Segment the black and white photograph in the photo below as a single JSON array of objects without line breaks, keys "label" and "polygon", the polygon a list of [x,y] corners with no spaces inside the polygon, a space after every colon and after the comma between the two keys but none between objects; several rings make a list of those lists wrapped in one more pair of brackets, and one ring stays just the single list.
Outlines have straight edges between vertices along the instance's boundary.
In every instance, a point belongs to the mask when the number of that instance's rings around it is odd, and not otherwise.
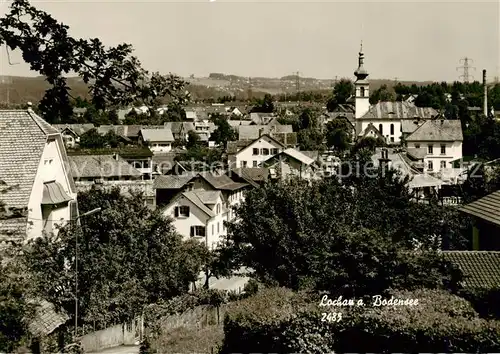
[{"label": "black and white photograph", "polygon": [[500,0],[474,1],[199,0],[0,0],[0,354],[67,354],[398,353],[500,353]]}]

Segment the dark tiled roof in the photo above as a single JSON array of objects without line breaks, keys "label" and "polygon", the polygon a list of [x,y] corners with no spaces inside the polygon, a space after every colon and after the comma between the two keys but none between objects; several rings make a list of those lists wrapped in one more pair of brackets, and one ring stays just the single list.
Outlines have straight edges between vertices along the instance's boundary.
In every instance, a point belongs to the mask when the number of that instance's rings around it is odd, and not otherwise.
[{"label": "dark tiled roof", "polygon": [[180,189],[196,176],[197,174],[190,173],[186,174],[180,175],[175,175],[159,176],[155,178],[153,186],[154,189]]},{"label": "dark tiled roof", "polygon": [[500,191],[496,191],[486,196],[464,206],[460,208],[461,211],[479,218],[500,226]]},{"label": "dark tiled roof", "polygon": [[230,154],[234,154],[238,152],[240,150],[251,144],[254,141],[250,140],[237,140],[239,141],[228,142],[227,147],[227,153]]},{"label": "dark tiled roof", "polygon": [[164,127],[171,130],[173,134],[178,134],[182,133],[187,134],[189,130],[190,131],[194,131],[195,129],[194,124],[191,122],[169,122],[165,123]]},{"label": "dark tiled roof", "polygon": [[142,174],[121,157],[115,158],[111,155],[81,155],[77,156],[70,156],[70,164],[72,171],[73,178],[90,178],[113,177],[140,177]]},{"label": "dark tiled roof", "polygon": [[229,176],[225,175],[218,175],[218,176],[208,172],[203,172],[198,174],[203,178],[216,189],[225,190],[236,190],[247,186],[247,184],[234,182]]},{"label": "dark tiled roof", "polygon": [[2,110],[0,113],[0,181],[3,181],[11,189],[2,193],[1,198],[7,207],[27,207],[34,181],[45,145],[49,134],[58,134],[57,130],[30,111],[22,110]]},{"label": "dark tiled roof", "polygon": [[26,234],[27,227],[28,225],[28,221],[27,217],[17,217],[19,218],[4,219],[0,219],[0,248],[3,248],[5,243],[12,240],[16,241],[23,240]]},{"label": "dark tiled roof", "polygon": [[500,252],[486,251],[443,251],[444,258],[459,266],[464,274],[464,286],[468,288],[475,288],[492,289],[500,287]]},{"label": "dark tiled roof", "polygon": [[[56,312],[54,305],[44,300],[37,300],[36,303],[40,306],[37,306],[34,318],[30,322],[28,327],[30,332],[35,336],[45,336],[51,333],[56,329],[67,321],[70,317],[65,313],[60,313]],[[32,300],[31,303],[36,302]]]},{"label": "dark tiled roof", "polygon": [[428,107],[416,107],[413,103],[405,102],[380,102],[372,106],[371,106],[367,113],[359,119],[379,119],[390,118],[399,119],[410,118],[414,118],[418,117],[423,119],[428,118],[432,118],[438,115],[438,113],[435,109]]},{"label": "dark tiled roof", "polygon": [[256,182],[262,182],[268,180],[269,176],[269,169],[267,168],[260,167],[256,168],[235,168],[230,171],[234,173],[240,177],[245,179],[249,179]]},{"label": "dark tiled roof", "polygon": [[463,141],[463,137],[461,124],[461,120],[453,120],[437,119],[435,120],[428,120],[417,129],[409,136],[405,139],[408,141]]},{"label": "dark tiled roof", "polygon": [[426,121],[424,120],[418,120],[410,119],[412,120],[406,119],[405,119],[401,121],[402,127],[402,133],[404,134],[408,134],[412,133],[420,126]]},{"label": "dark tiled roof", "polygon": [[425,157],[427,154],[427,152],[425,148],[408,148],[407,150],[407,154],[411,157],[419,160],[425,158]]}]

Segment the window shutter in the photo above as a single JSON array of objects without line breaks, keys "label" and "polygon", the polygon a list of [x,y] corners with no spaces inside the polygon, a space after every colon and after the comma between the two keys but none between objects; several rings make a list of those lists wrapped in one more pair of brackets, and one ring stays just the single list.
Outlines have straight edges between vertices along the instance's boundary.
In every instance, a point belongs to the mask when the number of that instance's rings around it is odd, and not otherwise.
[{"label": "window shutter", "polygon": [[190,207],[188,207],[190,206],[186,207],[187,212],[186,213],[187,217],[191,216],[190,215]]},{"label": "window shutter", "polygon": [[174,209],[174,213],[175,217],[178,217],[179,215],[179,207],[175,207]]},{"label": "window shutter", "polygon": [[190,235],[191,237],[195,236],[195,228],[196,227],[192,226],[190,228]]}]

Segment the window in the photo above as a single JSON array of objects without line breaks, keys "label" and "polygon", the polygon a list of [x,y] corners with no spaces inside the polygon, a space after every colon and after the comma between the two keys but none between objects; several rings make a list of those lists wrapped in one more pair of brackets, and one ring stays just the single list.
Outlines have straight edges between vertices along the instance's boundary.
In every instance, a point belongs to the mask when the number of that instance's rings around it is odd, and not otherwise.
[{"label": "window", "polygon": [[53,161],[53,159],[45,159],[44,161],[44,165],[51,165]]},{"label": "window", "polygon": [[394,137],[390,137],[390,142],[393,143],[394,143]]},{"label": "window", "polygon": [[360,97],[365,97],[365,89],[366,88],[362,87],[360,89]]},{"label": "window", "polygon": [[174,212],[175,217],[189,217],[190,213],[190,211],[189,206],[178,206],[180,207],[175,207]]},{"label": "window", "polygon": [[383,125],[381,124],[379,124],[379,130],[380,134],[383,134]]},{"label": "window", "polygon": [[432,161],[428,161],[428,170],[431,171],[433,170],[433,162]]},{"label": "window", "polygon": [[433,154],[433,145],[428,145],[428,154]]},{"label": "window", "polygon": [[247,167],[247,161],[241,161],[241,167]]},{"label": "window", "polygon": [[190,182],[186,184],[186,186],[185,190],[188,191],[192,191],[194,188],[194,182]]},{"label": "window", "polygon": [[142,168],[142,162],[138,161],[134,161],[133,165],[135,169],[136,168]]},{"label": "window", "polygon": [[259,155],[259,149],[257,148],[253,148],[253,155]]},{"label": "window", "polygon": [[221,210],[221,205],[219,204],[217,204],[216,209],[216,213],[219,214]]},{"label": "window", "polygon": [[394,135],[394,124],[391,124],[390,127],[390,135]]},{"label": "window", "polygon": [[255,161],[253,161],[253,166],[254,168],[258,166],[258,161],[253,160]]},{"label": "window", "polygon": [[440,169],[445,169],[446,167],[446,161],[441,161],[440,167],[442,168]]},{"label": "window", "polygon": [[265,148],[263,148],[262,151],[262,155],[269,155],[269,149]]},{"label": "window", "polygon": [[221,232],[220,231],[220,222],[218,222],[217,225],[217,233]]},{"label": "window", "polygon": [[442,144],[441,147],[441,155],[446,155],[446,145]]},{"label": "window", "polygon": [[190,236],[193,237],[205,237],[206,235],[206,230],[205,226],[191,226],[190,231]]},{"label": "window", "polygon": [[279,153],[279,150],[277,148],[273,148],[272,151],[272,155],[275,155]]},{"label": "window", "polygon": [[415,144],[415,148],[418,149],[420,148],[420,145],[419,144]]},{"label": "window", "polygon": [[212,230],[212,235],[214,235],[214,224],[213,223],[211,228]]}]

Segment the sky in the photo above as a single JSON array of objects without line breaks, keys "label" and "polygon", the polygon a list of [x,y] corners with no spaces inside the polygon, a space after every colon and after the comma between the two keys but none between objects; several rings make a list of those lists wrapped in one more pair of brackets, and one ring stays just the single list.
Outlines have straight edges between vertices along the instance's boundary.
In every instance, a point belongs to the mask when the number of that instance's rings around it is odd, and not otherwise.
[{"label": "sky", "polygon": [[[121,1],[61,0],[57,1],[32,1],[33,4],[69,26],[72,36],[84,38],[99,37],[103,43],[110,46],[125,42],[133,45],[136,55],[147,70],[188,76],[205,77],[214,72],[245,76],[280,77],[299,71],[301,76],[330,79],[353,76],[361,40],[365,56],[365,67],[374,79],[453,81],[459,79],[460,73],[456,68],[464,63],[459,60],[465,57],[472,58],[470,74],[480,81],[482,69],[487,69],[489,81],[500,74],[500,0],[483,2],[447,1],[438,2],[424,1],[359,1],[343,2],[331,0],[316,1],[210,0],[195,0]],[[0,75],[37,76],[22,61],[20,53],[11,53],[12,61],[21,63],[9,66],[5,49],[0,50]],[[0,15],[7,13],[9,0],[0,0]]]}]

